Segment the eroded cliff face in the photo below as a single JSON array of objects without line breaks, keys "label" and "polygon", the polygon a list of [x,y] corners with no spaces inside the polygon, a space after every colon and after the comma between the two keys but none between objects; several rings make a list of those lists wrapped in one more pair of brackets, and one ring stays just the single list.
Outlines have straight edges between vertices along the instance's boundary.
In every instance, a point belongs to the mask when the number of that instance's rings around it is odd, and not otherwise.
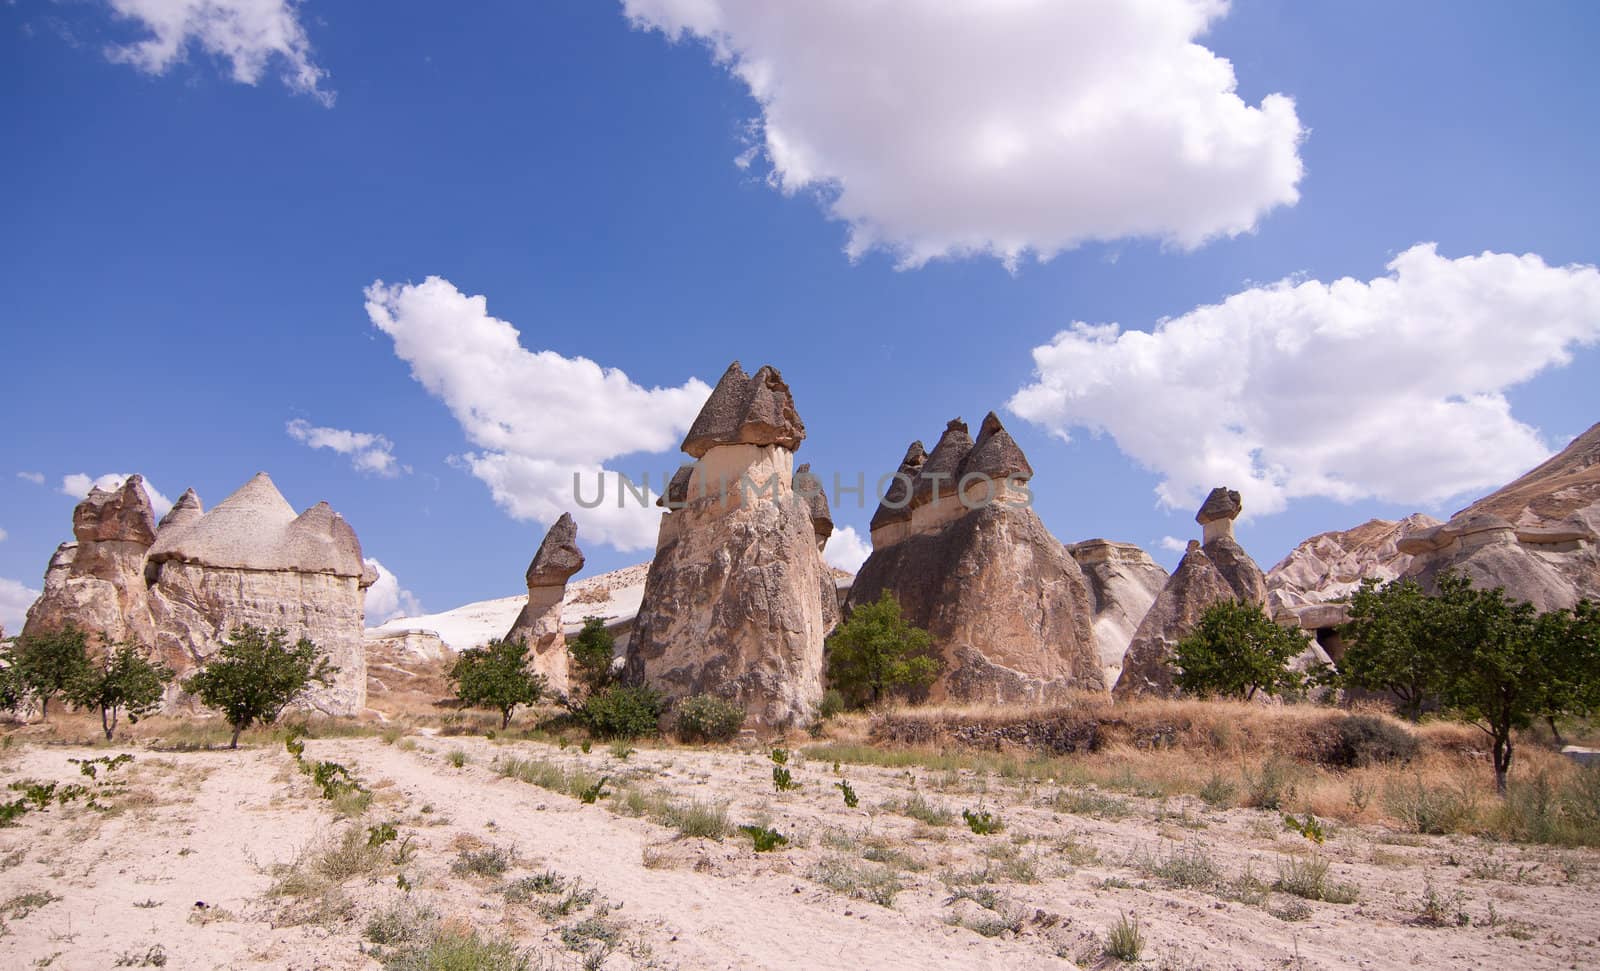
[{"label": "eroded cliff face", "polygon": [[1137,545],[1094,539],[1068,545],[1067,550],[1083,571],[1090,592],[1094,638],[1106,685],[1115,685],[1122,671],[1125,656],[1139,625],[1164,587],[1169,577],[1168,572]]},{"label": "eroded cliff face", "polygon": [[[243,624],[286,629],[291,639],[310,637],[339,669],[330,685],[308,691],[304,706],[330,714],[357,714],[365,705],[366,664],[362,641],[364,589],[376,578],[364,569],[358,541],[347,523],[323,503],[296,515],[263,472],[207,514],[191,489],[157,525],[140,477],[132,476],[114,494],[96,490],[79,505],[74,514],[75,544],[66,544],[53,556],[42,597],[30,610],[26,631],[59,629],[71,623],[102,640],[132,639],[147,646],[181,678],[205,662],[234,628]],[[168,693],[168,708],[189,706],[176,680]]]},{"label": "eroded cliff face", "polygon": [[1268,612],[1279,618],[1307,616],[1313,619],[1330,615],[1329,611],[1312,609],[1353,593],[1366,578],[1386,582],[1402,575],[1409,568],[1413,556],[1399,549],[1400,542],[1415,533],[1440,525],[1439,521],[1419,513],[1397,521],[1375,519],[1348,530],[1323,533],[1305,540],[1267,573]]},{"label": "eroded cliff face", "polygon": [[959,419],[950,423],[931,454],[914,442],[873,521],[873,551],[852,584],[847,609],[877,600],[885,590],[895,596],[907,621],[929,631],[944,668],[930,690],[930,698],[966,701],[1047,701],[1061,699],[1071,689],[1104,690],[1106,683],[1091,624],[1091,593],[1081,568],[1030,507],[1027,487],[1032,471],[1019,447],[991,412],[974,442]]},{"label": "eroded cliff face", "polygon": [[776,370],[765,366],[749,377],[736,362],[725,372],[682,446],[697,462],[669,486],[656,554],[651,564],[623,672],[628,680],[652,685],[673,699],[709,692],[744,706],[750,727],[783,727],[812,721],[822,695],[823,640],[838,618],[833,580],[821,557],[811,497],[795,492],[793,455],[805,433],[787,387]]}]

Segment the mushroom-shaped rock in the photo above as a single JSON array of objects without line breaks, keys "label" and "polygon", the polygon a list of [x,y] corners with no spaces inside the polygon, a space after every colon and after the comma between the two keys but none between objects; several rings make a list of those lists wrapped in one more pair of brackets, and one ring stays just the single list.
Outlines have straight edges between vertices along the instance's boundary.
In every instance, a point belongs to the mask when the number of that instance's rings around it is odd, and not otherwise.
[{"label": "mushroom-shaped rock", "polygon": [[1006,431],[997,415],[991,411],[984,419],[976,442],[959,467],[959,482],[968,482],[970,477],[980,477],[989,484],[991,495],[998,491],[1000,483],[1011,481],[1026,481],[1032,478],[1033,471],[1025,455],[1010,434]]},{"label": "mushroom-shaped rock", "polygon": [[691,482],[695,465],[687,464],[680,467],[673,475],[664,494],[656,500],[656,505],[671,509],[681,508],[688,503],[690,481]]},{"label": "mushroom-shaped rock", "polygon": [[804,463],[796,469],[793,482],[793,490],[807,502],[813,526],[820,548],[833,533],[834,525],[828,500],[821,480],[811,472],[810,463]]},{"label": "mushroom-shaped rock", "polygon": [[870,523],[870,528],[875,531],[888,524],[910,520],[912,513],[910,501],[917,477],[928,458],[922,442],[918,440],[911,443],[896,471],[884,489],[883,498]]},{"label": "mushroom-shaped rock", "polygon": [[921,469],[912,492],[911,509],[916,508],[936,500],[942,501],[957,494],[961,466],[974,444],[968,432],[968,427],[959,417],[947,423],[947,427]]},{"label": "mushroom-shaped rock", "polygon": [[777,370],[765,365],[752,376],[747,375],[736,360],[727,369],[693,423],[681,446],[683,451],[698,459],[716,446],[743,444],[763,446],[776,445],[794,452],[805,436],[804,426],[798,415],[789,389]]},{"label": "mushroom-shaped rock", "polygon": [[526,582],[529,587],[558,585],[563,587],[570,577],[581,569],[586,561],[577,543],[577,526],[570,513],[564,512],[548,531],[531,562],[526,573]]},{"label": "mushroom-shaped rock", "polygon": [[1224,487],[1217,487],[1212,490],[1197,512],[1195,519],[1203,528],[1203,543],[1209,543],[1217,537],[1233,537],[1232,524],[1242,510],[1241,493]]}]

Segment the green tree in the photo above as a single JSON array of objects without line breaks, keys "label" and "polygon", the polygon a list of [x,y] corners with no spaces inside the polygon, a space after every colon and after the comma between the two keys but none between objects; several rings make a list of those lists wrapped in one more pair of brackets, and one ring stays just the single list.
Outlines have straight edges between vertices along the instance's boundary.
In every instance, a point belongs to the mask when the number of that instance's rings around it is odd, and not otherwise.
[{"label": "green tree", "polygon": [[1274,623],[1257,604],[1235,600],[1216,603],[1206,608],[1194,630],[1179,642],[1174,652],[1175,682],[1183,692],[1201,697],[1220,696],[1251,700],[1259,691],[1272,696],[1299,691],[1305,684],[1305,674],[1291,669],[1288,663],[1307,649],[1308,639],[1304,632]]},{"label": "green tree", "polygon": [[613,665],[614,637],[606,628],[604,621],[597,617],[586,617],[582,628],[567,644],[573,668],[573,680],[584,687],[586,695],[595,695],[615,682]]},{"label": "green tree", "polygon": [[928,632],[909,624],[902,616],[899,602],[886,589],[876,602],[857,606],[846,621],[839,625],[828,638],[828,682],[858,703],[877,703],[896,689],[924,687],[932,683],[941,669],[940,660],[929,653],[931,638]]},{"label": "green tree", "polygon": [[1396,580],[1380,585],[1376,580],[1366,579],[1350,599],[1350,620],[1340,632],[1349,645],[1339,665],[1341,678],[1348,684],[1373,691],[1392,693],[1399,700],[1398,710],[1413,721],[1418,720],[1425,705],[1439,696],[1445,663],[1456,638],[1452,620],[1469,585],[1463,576],[1447,573],[1439,578],[1441,597],[1429,597],[1413,579]]},{"label": "green tree", "polygon": [[25,699],[25,692],[17,676],[17,671],[15,653],[11,644],[5,642],[3,627],[0,630],[0,711],[21,712]]},{"label": "green tree", "polygon": [[547,683],[545,676],[529,672],[525,666],[528,650],[526,642],[521,639],[512,640],[498,639],[490,642],[482,648],[469,649],[461,653],[449,673],[450,679],[456,683],[457,698],[469,706],[496,709],[502,714],[502,729],[508,726],[515,707],[536,704],[544,694]]},{"label": "green tree", "polygon": [[140,718],[159,707],[165,686],[174,676],[165,666],[150,661],[139,646],[129,641],[107,645],[98,662],[87,665],[83,674],[65,690],[65,696],[76,707],[100,711],[106,740],[112,739],[120,714],[125,712],[130,723],[136,724]]},{"label": "green tree", "polygon": [[88,671],[87,634],[70,624],[59,631],[26,636],[18,639],[12,655],[15,682],[21,693],[31,696],[40,703],[42,717],[47,718],[50,700],[62,694]]},{"label": "green tree", "polygon": [[1528,728],[1533,719],[1592,712],[1600,694],[1600,653],[1596,647],[1600,628],[1594,604],[1581,603],[1576,611],[1560,610],[1540,615],[1530,603],[1510,600],[1502,588],[1472,591],[1463,584],[1436,599],[1454,633],[1453,648],[1446,657],[1440,695],[1447,710],[1479,727],[1490,737],[1497,790],[1503,797],[1514,754],[1514,731]]},{"label": "green tree", "polygon": [[198,697],[204,705],[220,711],[233,729],[230,748],[237,748],[240,733],[255,723],[273,724],[284,708],[303,694],[313,683],[328,684],[337,669],[311,640],[302,637],[291,647],[286,644],[287,632],[281,629],[269,631],[250,625],[238,626],[199,672],[182,682],[183,690]]}]

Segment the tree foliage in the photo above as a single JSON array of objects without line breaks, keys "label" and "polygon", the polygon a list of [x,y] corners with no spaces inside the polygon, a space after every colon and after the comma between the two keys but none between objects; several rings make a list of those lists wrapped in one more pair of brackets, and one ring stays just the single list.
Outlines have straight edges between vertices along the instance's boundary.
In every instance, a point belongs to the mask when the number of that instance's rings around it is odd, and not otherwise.
[{"label": "tree foliage", "polygon": [[615,679],[613,665],[614,637],[606,628],[603,619],[596,617],[587,617],[581,630],[568,642],[567,647],[572,664],[572,680],[583,687],[586,695],[596,694],[611,685]]},{"label": "tree foliage", "polygon": [[1289,663],[1307,649],[1309,641],[1304,632],[1274,623],[1257,604],[1235,600],[1215,603],[1205,610],[1194,630],[1179,642],[1174,652],[1175,682],[1183,692],[1201,697],[1218,696],[1250,700],[1259,692],[1272,696],[1297,692],[1305,685],[1306,675],[1289,667]]},{"label": "tree foliage", "polygon": [[106,739],[111,741],[121,713],[126,713],[129,722],[135,724],[144,716],[160,706],[165,685],[173,679],[173,673],[164,666],[150,661],[141,647],[132,641],[107,645],[95,662],[86,665],[83,674],[66,689],[65,696],[75,707],[99,711]]},{"label": "tree foliage", "polygon": [[183,690],[198,697],[205,706],[221,711],[233,730],[230,748],[237,748],[240,733],[253,724],[273,724],[283,709],[302,695],[313,683],[328,684],[337,669],[311,640],[302,637],[291,647],[286,644],[287,632],[281,629],[269,631],[250,625],[238,626],[198,672],[182,683]]},{"label": "tree foliage", "polygon": [[664,705],[663,695],[646,685],[628,685],[613,684],[589,696],[578,712],[578,717],[591,733],[600,738],[632,739],[657,734]]},{"label": "tree foliage", "polygon": [[1413,715],[1427,704],[1436,704],[1452,715],[1477,725],[1490,737],[1497,787],[1503,795],[1514,752],[1514,731],[1527,728],[1533,720],[1588,715],[1600,710],[1600,606],[1584,600],[1573,608],[1540,613],[1530,604],[1510,599],[1502,589],[1474,589],[1466,577],[1448,571],[1437,578],[1438,595],[1426,596],[1409,581],[1365,585],[1352,599],[1352,621],[1344,633],[1351,642],[1343,663],[1345,679],[1359,686],[1394,692]]},{"label": "tree foliage", "polygon": [[929,653],[931,638],[928,632],[904,621],[898,601],[886,589],[876,602],[859,605],[827,639],[829,684],[857,703],[879,703],[888,694],[898,689],[924,687],[932,683],[941,669],[940,660]]},{"label": "tree foliage", "polygon": [[490,642],[482,648],[472,648],[461,653],[449,673],[450,679],[456,683],[457,698],[469,706],[496,709],[502,714],[502,729],[508,726],[515,708],[521,705],[534,705],[541,699],[547,686],[547,679],[542,675],[528,671],[526,665],[528,646],[523,639],[510,640],[500,639]]},{"label": "tree foliage", "polygon": [[42,717],[48,717],[49,701],[65,694],[68,689],[88,672],[87,635],[75,626],[69,624],[60,631],[27,635],[18,639],[11,656],[15,693],[33,698],[40,704]]}]

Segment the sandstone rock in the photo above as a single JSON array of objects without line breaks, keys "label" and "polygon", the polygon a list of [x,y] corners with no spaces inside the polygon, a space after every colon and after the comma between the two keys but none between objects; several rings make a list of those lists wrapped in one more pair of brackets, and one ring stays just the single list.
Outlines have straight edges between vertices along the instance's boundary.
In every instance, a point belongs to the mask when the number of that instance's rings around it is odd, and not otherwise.
[{"label": "sandstone rock", "polygon": [[534,672],[544,675],[550,690],[561,696],[570,691],[568,655],[562,622],[562,610],[568,579],[583,567],[585,559],[576,542],[577,526],[569,513],[564,513],[546,534],[526,573],[528,596],[526,604],[505,636],[507,640],[524,640],[529,648],[528,665]]},{"label": "sandstone rock", "polygon": [[[191,489],[157,525],[139,476],[132,476],[116,493],[93,492],[74,511],[74,528],[79,542],[59,549],[47,573],[45,592],[30,611],[29,626],[49,630],[69,622],[108,639],[132,638],[146,645],[181,678],[199,666],[235,627],[244,624],[287,629],[291,640],[305,635],[320,645],[339,669],[332,685],[309,691],[305,705],[330,714],[357,714],[364,706],[366,675],[362,643],[363,591],[375,578],[362,561],[359,543],[349,525],[322,502],[297,517],[263,472],[207,514]],[[169,707],[186,705],[175,681],[167,699]]]},{"label": "sandstone rock", "polygon": [[1168,572],[1136,545],[1093,539],[1069,545],[1065,548],[1083,571],[1091,597],[1093,632],[1106,685],[1114,685],[1121,673],[1124,657],[1141,620],[1146,615],[1168,580]]},{"label": "sandstone rock", "polygon": [[145,555],[155,539],[156,521],[140,475],[130,476],[116,491],[94,489],[75,508],[73,518],[74,543],[62,545],[51,558],[40,598],[30,607],[22,633],[26,635],[60,630],[70,623],[104,641],[133,640],[148,644],[153,637],[144,572]]},{"label": "sandstone rock", "polygon": [[1398,521],[1375,519],[1349,530],[1323,533],[1302,542],[1267,573],[1268,611],[1276,618],[1294,617],[1305,630],[1335,626],[1326,622],[1336,615],[1322,605],[1353,593],[1364,579],[1372,578],[1384,583],[1403,574],[1412,561],[1412,554],[1400,551],[1399,545],[1406,537],[1441,524],[1435,519],[1420,513]]},{"label": "sandstone rock", "polygon": [[793,451],[804,437],[804,427],[778,371],[766,366],[748,379],[736,362],[726,372],[689,431],[682,449],[698,460],[683,488],[685,504],[663,515],[656,555],[651,564],[623,672],[628,681],[650,684],[675,699],[706,691],[735,701],[746,709],[748,727],[782,727],[811,720],[820,701],[824,637],[837,618],[833,579],[820,556],[811,504],[794,490]]},{"label": "sandstone rock", "polygon": [[880,527],[899,522],[908,522],[912,516],[910,504],[911,494],[920,471],[928,457],[920,440],[912,442],[895,472],[883,487],[883,498],[870,523],[870,529],[876,532]]},{"label": "sandstone rock", "polygon": [[[1260,569],[1231,536],[1231,522],[1241,509],[1238,493],[1218,488],[1209,495],[1197,519],[1213,538],[1203,544],[1191,541],[1182,560],[1137,628],[1124,659],[1123,668],[1113,692],[1118,699],[1143,695],[1170,696],[1175,693],[1171,660],[1178,643],[1193,630],[1207,607],[1222,601],[1239,600],[1264,606],[1267,597],[1265,579]],[[1230,524],[1226,533],[1213,529],[1218,523]]]},{"label": "sandstone rock", "polygon": [[896,597],[908,622],[928,630],[945,666],[929,693],[935,699],[1010,701],[1055,701],[1074,688],[1101,690],[1105,684],[1090,622],[1091,596],[1082,570],[1027,503],[1026,484],[1032,468],[993,413],[981,425],[979,441],[973,443],[960,419],[950,422],[933,453],[921,462],[921,445],[914,443],[899,471],[915,475],[907,516],[888,507],[888,496],[873,521],[873,552],[856,576],[847,601],[850,607],[877,600],[885,590]]},{"label": "sandstone rock", "polygon": [[1217,538],[1232,538],[1233,534],[1232,524],[1243,509],[1239,492],[1221,487],[1212,490],[1197,512],[1195,519],[1203,528],[1203,543],[1208,543]]},{"label": "sandstone rock", "polygon": [[811,473],[809,463],[799,465],[794,474],[794,490],[807,502],[819,551],[823,549],[834,528],[834,523],[826,494],[821,480]]},{"label": "sandstone rock", "polygon": [[788,388],[774,368],[764,366],[753,376],[747,376],[736,360],[727,369],[691,427],[682,445],[682,450],[698,460],[715,446],[744,444],[764,446],[777,445],[791,452],[796,450],[806,434]]}]

